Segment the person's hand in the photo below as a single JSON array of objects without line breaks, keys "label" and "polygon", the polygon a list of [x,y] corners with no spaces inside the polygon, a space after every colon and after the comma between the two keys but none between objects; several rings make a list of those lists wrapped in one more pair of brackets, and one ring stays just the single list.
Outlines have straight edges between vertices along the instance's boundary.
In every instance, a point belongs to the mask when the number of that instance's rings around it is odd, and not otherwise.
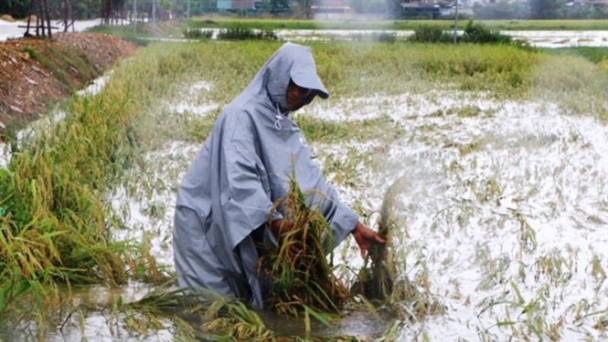
[{"label": "person's hand", "polygon": [[[293,228],[293,222],[286,220],[282,219],[278,219],[271,222],[270,229],[273,234],[277,239],[279,241],[279,245],[283,243],[285,237]],[[291,253],[296,254],[300,251],[299,243],[294,242],[289,248]]]},{"label": "person's hand", "polygon": [[280,219],[278,219],[271,222],[270,227],[271,232],[274,234],[276,238],[280,240],[283,235],[293,229],[293,224],[291,221]]},{"label": "person's hand", "polygon": [[374,243],[383,244],[385,243],[385,240],[380,237],[377,232],[369,228],[360,222],[358,222],[355,228],[352,233],[361,251],[362,258],[364,258],[371,247]]}]

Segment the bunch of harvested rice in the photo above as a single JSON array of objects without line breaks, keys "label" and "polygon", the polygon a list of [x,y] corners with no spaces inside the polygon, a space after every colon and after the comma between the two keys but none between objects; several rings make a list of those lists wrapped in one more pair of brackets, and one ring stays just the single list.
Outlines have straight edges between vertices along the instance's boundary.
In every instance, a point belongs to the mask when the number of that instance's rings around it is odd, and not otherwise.
[{"label": "bunch of harvested rice", "polygon": [[338,313],[342,304],[349,296],[348,289],[336,279],[327,257],[333,245],[330,226],[318,208],[310,208],[307,204],[306,195],[302,193],[296,181],[292,177],[289,193],[275,205],[282,208],[284,219],[293,223],[293,228],[282,236],[279,245],[267,248],[260,259],[259,269],[272,279],[272,287],[265,303],[267,307],[275,309],[278,313],[296,316],[306,310],[324,313]]}]

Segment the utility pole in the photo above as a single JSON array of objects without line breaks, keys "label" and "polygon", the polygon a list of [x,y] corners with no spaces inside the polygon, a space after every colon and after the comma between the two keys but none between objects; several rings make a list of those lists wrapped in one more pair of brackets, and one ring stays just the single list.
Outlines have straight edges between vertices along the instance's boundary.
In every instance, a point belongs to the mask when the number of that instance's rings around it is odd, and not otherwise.
[{"label": "utility pole", "polygon": [[458,20],[458,7],[459,1],[457,0],[455,2],[455,10],[454,29],[454,44],[458,43],[457,42],[457,38]]},{"label": "utility pole", "polygon": [[187,0],[187,17],[189,20],[191,12],[190,11],[190,0]]},{"label": "utility pole", "polygon": [[156,34],[156,0],[152,0],[152,31],[154,37]]},{"label": "utility pole", "polygon": [[133,12],[132,14],[134,22],[133,26],[133,30],[134,36],[137,36],[137,0],[134,0],[133,3]]}]

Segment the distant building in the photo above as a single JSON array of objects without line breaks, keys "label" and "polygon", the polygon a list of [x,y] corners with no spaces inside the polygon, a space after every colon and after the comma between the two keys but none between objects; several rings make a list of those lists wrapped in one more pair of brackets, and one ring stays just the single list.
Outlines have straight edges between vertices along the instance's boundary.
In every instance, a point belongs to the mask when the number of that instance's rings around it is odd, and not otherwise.
[{"label": "distant building", "polygon": [[593,5],[604,6],[608,6],[608,0],[574,0],[573,2],[574,4],[587,5]]},{"label": "distant building", "polygon": [[317,0],[312,3],[311,9],[314,14],[320,13],[352,13],[353,9],[350,6],[350,0]]},{"label": "distant building", "polygon": [[217,6],[218,10],[252,10],[256,9],[256,4],[260,1],[250,0],[217,0]]}]

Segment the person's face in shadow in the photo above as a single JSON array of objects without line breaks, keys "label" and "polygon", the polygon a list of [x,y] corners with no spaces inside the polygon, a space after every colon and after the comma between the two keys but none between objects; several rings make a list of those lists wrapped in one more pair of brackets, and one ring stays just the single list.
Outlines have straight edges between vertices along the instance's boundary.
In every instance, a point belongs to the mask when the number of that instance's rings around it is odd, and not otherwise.
[{"label": "person's face in shadow", "polygon": [[295,111],[299,109],[305,105],[311,102],[313,96],[311,96],[311,92],[309,89],[303,88],[297,85],[292,81],[290,80],[287,90],[286,95],[286,99],[287,109],[291,111]]}]

